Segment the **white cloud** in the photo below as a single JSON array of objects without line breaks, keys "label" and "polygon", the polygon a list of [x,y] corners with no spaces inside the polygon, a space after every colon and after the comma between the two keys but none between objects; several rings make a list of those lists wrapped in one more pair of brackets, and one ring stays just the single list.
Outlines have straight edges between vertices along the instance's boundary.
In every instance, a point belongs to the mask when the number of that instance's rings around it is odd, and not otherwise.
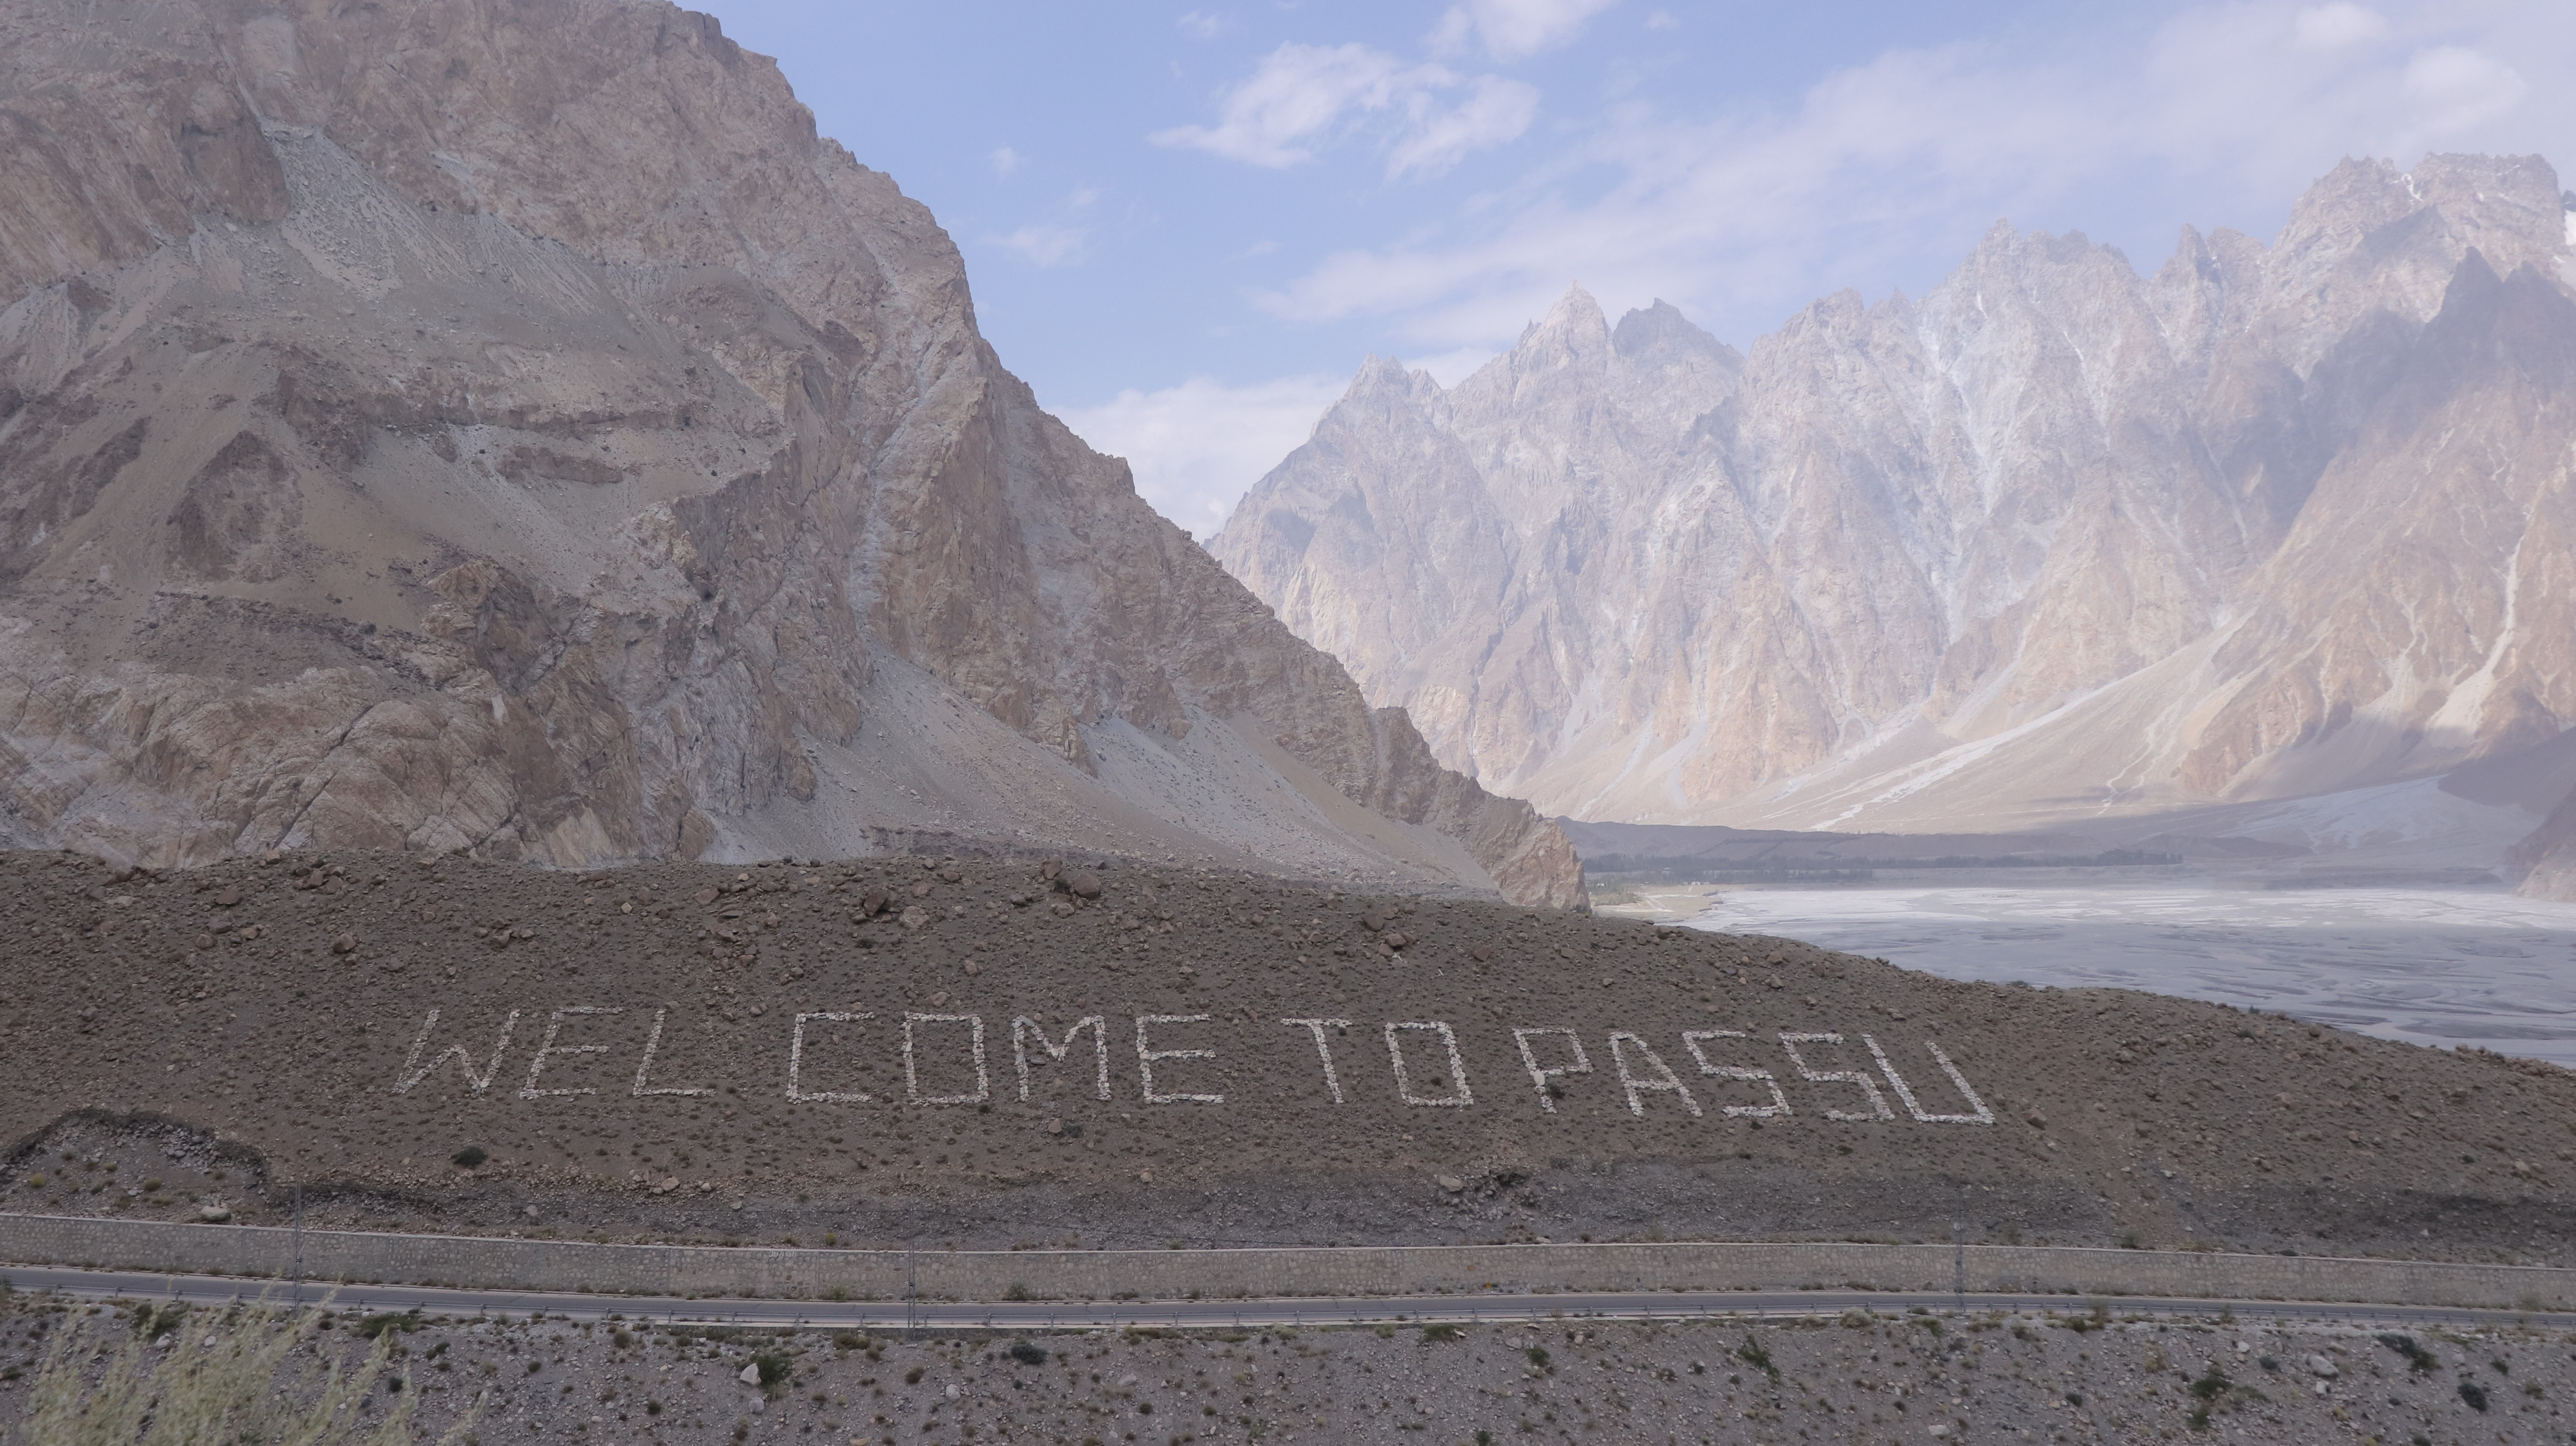
[{"label": "white cloud", "polygon": [[[1471,151],[1513,140],[1527,129],[1536,114],[1537,92],[1519,82],[1488,76],[1471,79],[1436,64],[1407,65],[1394,56],[1364,45],[1314,46],[1287,42],[1262,59],[1250,75],[1226,92],[1216,125],[1175,127],[1149,136],[1155,144],[1196,149],[1246,164],[1280,169],[1312,160],[1323,149],[1357,133],[1373,132],[1388,154],[1387,175],[1437,173]],[[1464,103],[1446,106],[1441,95],[1465,87]]]},{"label": "white cloud", "polygon": [[1126,458],[1134,471],[1138,493],[1159,512],[1203,541],[1214,535],[1245,491],[1310,436],[1317,421],[1348,386],[1347,378],[1293,377],[1232,388],[1210,378],[1198,377],[1151,392],[1128,389],[1100,406],[1056,410],[1059,417],[1098,451]]},{"label": "white cloud", "polygon": [[2387,38],[2390,32],[2389,21],[2375,10],[2343,0],[2312,6],[2298,11],[2294,23],[2295,36],[2302,47],[2319,50],[2333,50]]},{"label": "white cloud", "polygon": [[1433,37],[1435,45],[1453,48],[1462,45],[1471,33],[1489,53],[1499,59],[1516,59],[1571,42],[1591,16],[1611,7],[1618,0],[1464,0],[1447,11]]},{"label": "white cloud", "polygon": [[1189,147],[1248,164],[1279,168],[1314,159],[1312,146],[1327,140],[1348,109],[1381,109],[1390,103],[1405,68],[1392,56],[1357,43],[1325,48],[1289,43],[1275,50],[1225,96],[1220,123],[1213,127],[1183,126],[1156,133],[1150,139],[1160,145]]},{"label": "white cloud", "polygon": [[[1401,240],[1330,254],[1256,301],[1286,320],[1385,317],[1393,339],[1428,348],[1504,344],[1579,273],[1612,311],[1661,295],[1732,332],[1768,327],[1807,298],[1857,280],[1876,286],[1919,255],[1925,233],[1998,216],[2037,217],[2070,196],[2102,197],[2104,186],[2163,187],[2188,196],[2204,222],[2271,213],[2346,154],[2414,160],[2428,149],[2542,150],[2576,128],[2576,100],[2529,86],[2519,72],[2576,66],[2576,6],[2502,4],[2507,23],[2465,32],[2427,0],[2393,20],[2353,7],[2234,0],[2175,13],[2143,43],[2089,50],[2057,36],[1898,50],[1819,80],[1792,107],[1684,115],[1624,101],[1589,119],[1556,154],[1442,226],[1416,227]],[[2406,37],[2443,32],[2454,43],[2426,49]],[[2398,44],[2364,45],[2376,20]]]},{"label": "white cloud", "polygon": [[1195,39],[1206,40],[1215,38],[1224,28],[1223,17],[1192,10],[1180,16],[1176,23],[1183,32]]},{"label": "white cloud", "polygon": [[997,177],[1007,179],[1025,164],[1025,159],[1012,148],[1004,145],[990,153],[989,161]]},{"label": "white cloud", "polygon": [[1680,20],[1668,10],[1659,9],[1650,13],[1645,22],[1645,27],[1650,30],[1674,30],[1680,28]]},{"label": "white cloud", "polygon": [[1080,260],[1091,233],[1088,228],[1073,227],[1051,222],[1041,222],[1022,227],[997,239],[998,243],[1037,267],[1049,268]]},{"label": "white cloud", "polygon": [[2414,104],[2426,130],[2437,137],[2464,132],[2511,112],[2529,88],[2521,76],[2506,64],[2473,50],[2455,45],[2430,49],[2412,59],[2404,71],[2403,86],[2407,98]]},{"label": "white cloud", "polygon": [[1418,94],[1412,98],[1413,122],[1389,153],[1388,168],[1390,176],[1413,172],[1434,173],[1448,169],[1470,152],[1506,142],[1527,131],[1537,112],[1539,92],[1522,82],[1486,75],[1475,80],[1465,101],[1443,111]]}]

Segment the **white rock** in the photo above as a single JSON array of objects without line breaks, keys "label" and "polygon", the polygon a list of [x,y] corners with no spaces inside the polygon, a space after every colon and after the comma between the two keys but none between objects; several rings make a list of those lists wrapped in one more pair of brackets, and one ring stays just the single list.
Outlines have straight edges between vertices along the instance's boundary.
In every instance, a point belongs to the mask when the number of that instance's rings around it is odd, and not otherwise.
[{"label": "white rock", "polygon": [[2316,1376],[2330,1379],[2339,1376],[2339,1367],[2329,1358],[2321,1354],[2311,1354],[2306,1357],[2306,1367]]},{"label": "white rock", "polygon": [[738,1375],[738,1380],[747,1385],[760,1385],[760,1373],[757,1363],[746,1365]]}]

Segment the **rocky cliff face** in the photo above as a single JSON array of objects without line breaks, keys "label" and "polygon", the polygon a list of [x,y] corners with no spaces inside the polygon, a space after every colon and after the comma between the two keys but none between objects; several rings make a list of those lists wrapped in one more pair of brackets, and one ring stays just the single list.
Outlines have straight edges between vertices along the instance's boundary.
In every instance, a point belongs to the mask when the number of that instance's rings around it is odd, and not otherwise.
[{"label": "rocky cliff face", "polygon": [[771,62],[726,42],[711,19],[647,0],[366,4],[0,4],[0,609],[0,828],[13,843],[58,842],[164,864],[308,843],[457,850],[562,863],[845,851],[920,830],[1418,883],[1490,884],[1525,902],[1577,903],[1581,871],[1554,826],[1438,765],[1401,713],[1381,708],[1135,497],[1126,472],[1044,415],[978,336],[959,255],[926,211],[816,131]]},{"label": "rocky cliff face", "polygon": [[1996,231],[1929,297],[1822,300],[1740,358],[1661,305],[1611,324],[1578,289],[1499,359],[1454,389],[1372,362],[1314,436],[1247,496],[1213,550],[1302,635],[1342,656],[1374,700],[1407,705],[1443,759],[1551,811],[1598,819],[1911,829],[2030,827],[2073,816],[2326,792],[2430,774],[2535,747],[2575,724],[2576,306],[2568,285],[2570,219],[2554,172],[2538,158],[2430,157],[2413,170],[2349,161],[2314,187],[2276,241],[2192,233],[2153,276],[2085,239]]}]

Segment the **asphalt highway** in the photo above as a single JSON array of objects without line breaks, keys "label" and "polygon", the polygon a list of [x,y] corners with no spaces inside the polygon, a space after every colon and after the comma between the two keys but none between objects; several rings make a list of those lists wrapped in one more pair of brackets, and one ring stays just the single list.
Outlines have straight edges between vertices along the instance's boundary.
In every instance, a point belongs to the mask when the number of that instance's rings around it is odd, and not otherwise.
[{"label": "asphalt highway", "polygon": [[1523,1323],[1568,1318],[1616,1319],[1797,1318],[1863,1309],[1885,1314],[1914,1310],[2084,1313],[2099,1304],[2116,1316],[2213,1318],[2229,1312],[2239,1319],[2398,1327],[2527,1325],[2576,1330],[2576,1315],[2396,1305],[2054,1295],[1916,1293],[1851,1291],[1623,1292],[1147,1302],[861,1302],[633,1296],[321,1283],[26,1266],[0,1268],[0,1279],[13,1289],[93,1299],[152,1299],[209,1305],[266,1300],[280,1305],[328,1303],[342,1311],[405,1312],[456,1318],[495,1317],[715,1324],[777,1329],[1037,1332],[1105,1328],[1224,1329],[1430,1323]]}]

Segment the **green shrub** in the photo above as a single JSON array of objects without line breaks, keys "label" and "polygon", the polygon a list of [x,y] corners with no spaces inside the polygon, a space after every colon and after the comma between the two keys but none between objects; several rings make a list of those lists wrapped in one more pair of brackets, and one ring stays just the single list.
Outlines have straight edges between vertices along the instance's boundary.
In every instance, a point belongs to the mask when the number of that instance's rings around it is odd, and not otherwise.
[{"label": "green shrub", "polygon": [[2406,1357],[2413,1371],[2428,1372],[2438,1369],[2439,1360],[2409,1334],[2385,1333],[2375,1337],[2380,1343]]},{"label": "green shrub", "polygon": [[365,1316],[353,1329],[362,1336],[371,1339],[381,1338],[389,1331],[416,1332],[422,1328],[419,1310],[415,1309],[407,1312],[386,1312]]},{"label": "green shrub", "polygon": [[133,1325],[135,1336],[147,1340],[155,1339],[163,1333],[175,1329],[186,1313],[187,1307],[175,1301],[164,1303],[157,1307],[150,1303],[138,1304],[133,1315]]}]

